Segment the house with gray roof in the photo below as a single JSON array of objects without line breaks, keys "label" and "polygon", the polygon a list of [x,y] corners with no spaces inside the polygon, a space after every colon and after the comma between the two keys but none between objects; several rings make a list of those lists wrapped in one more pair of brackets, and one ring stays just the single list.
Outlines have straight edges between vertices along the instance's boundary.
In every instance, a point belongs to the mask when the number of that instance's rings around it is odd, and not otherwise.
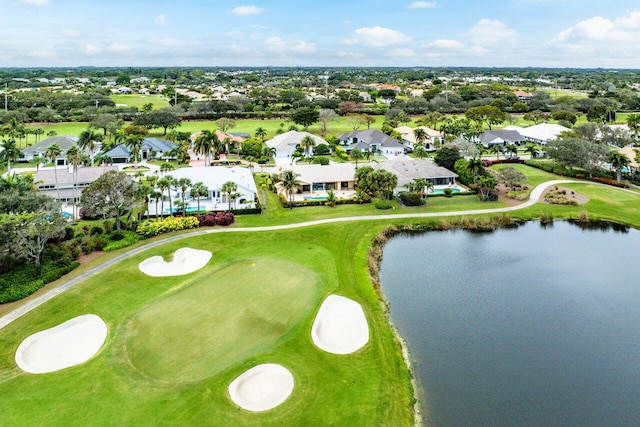
[{"label": "house with gray roof", "polygon": [[[306,165],[291,165],[283,167],[282,170],[290,170],[299,175],[297,178],[301,185],[296,199],[313,199],[313,197],[321,197],[326,195],[326,191],[333,190],[338,197],[352,197],[355,192],[355,165],[352,163],[333,163],[328,165],[320,165],[316,164]],[[278,184],[278,193],[286,196],[286,192],[284,188]]]},{"label": "house with gray roof", "polygon": [[[140,159],[145,160],[162,159],[169,158],[169,152],[173,150],[178,144],[158,138],[145,138],[140,151]],[[104,154],[112,159],[114,163],[129,163],[133,161],[131,152],[125,144],[120,144],[105,152]]]},{"label": "house with gray roof", "polygon": [[[78,137],[72,136],[53,136],[43,140],[22,150],[22,152],[18,160],[20,162],[29,162],[35,157],[40,157],[44,158],[47,150],[51,145],[56,144],[61,148],[61,155],[56,158],[56,166],[66,166],[66,151],[71,147],[77,145]],[[88,150],[86,154],[89,154]]]},{"label": "house with gray roof", "polygon": [[414,159],[403,156],[386,161],[371,165],[375,170],[383,169],[394,174],[398,177],[398,184],[395,192],[404,191],[404,185],[411,182],[415,179],[420,178],[430,181],[434,185],[454,185],[458,174],[438,165],[430,159]]},{"label": "house with gray roof", "polygon": [[503,147],[510,144],[521,145],[525,143],[525,138],[516,130],[488,130],[479,135],[476,142],[482,143],[484,147],[490,148],[491,146],[498,145]]},{"label": "house with gray roof", "polygon": [[404,154],[405,149],[404,145],[397,140],[375,129],[369,129],[365,130],[358,130],[343,134],[339,136],[341,144],[347,146],[346,151],[350,152],[354,148],[358,148],[366,152],[380,153],[390,158]]}]

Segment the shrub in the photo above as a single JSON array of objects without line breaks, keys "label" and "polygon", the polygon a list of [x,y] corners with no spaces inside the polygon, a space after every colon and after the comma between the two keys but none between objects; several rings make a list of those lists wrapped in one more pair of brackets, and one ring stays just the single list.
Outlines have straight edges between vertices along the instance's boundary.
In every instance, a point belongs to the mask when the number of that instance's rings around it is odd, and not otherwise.
[{"label": "shrub", "polygon": [[400,192],[398,195],[403,205],[408,206],[420,206],[425,204],[424,200],[419,193],[412,192]]},{"label": "shrub", "polygon": [[453,193],[453,189],[448,187],[443,189],[443,195],[446,197],[452,197]]},{"label": "shrub", "polygon": [[102,227],[98,226],[93,226],[90,231],[90,234],[93,235],[97,235],[102,234],[104,233],[104,229]]},{"label": "shrub", "polygon": [[392,208],[392,204],[387,200],[381,199],[383,200],[377,200],[374,204],[374,205],[376,209],[385,210],[390,209]]},{"label": "shrub", "polygon": [[200,226],[213,226],[218,225],[223,226],[227,226],[233,223],[235,220],[234,214],[231,212],[210,212],[203,215],[197,215],[196,218]]},{"label": "shrub", "polygon": [[326,144],[320,143],[322,144],[318,144],[314,149],[314,152],[319,155],[325,155],[330,153],[330,149],[328,145]]},{"label": "shrub", "polygon": [[325,157],[315,157],[313,161],[312,162],[313,164],[328,165],[330,162],[329,158]]},{"label": "shrub", "polygon": [[347,161],[349,160],[349,155],[345,152],[344,148],[340,146],[336,146],[335,154],[339,159]]},{"label": "shrub", "polygon": [[613,179],[602,177],[595,177],[594,176],[593,181],[622,188],[627,188],[628,186],[627,184]]},{"label": "shrub", "polygon": [[169,217],[161,220],[157,219],[151,219],[141,222],[137,228],[137,232],[143,236],[150,237],[169,232],[195,228],[199,227],[200,224],[197,218],[188,216],[190,217]]},{"label": "shrub", "polygon": [[113,241],[113,240],[102,249],[106,252],[108,252],[127,247],[132,245],[138,241],[143,239],[143,236],[137,233],[129,231],[123,231],[117,234],[122,236],[119,240]]}]

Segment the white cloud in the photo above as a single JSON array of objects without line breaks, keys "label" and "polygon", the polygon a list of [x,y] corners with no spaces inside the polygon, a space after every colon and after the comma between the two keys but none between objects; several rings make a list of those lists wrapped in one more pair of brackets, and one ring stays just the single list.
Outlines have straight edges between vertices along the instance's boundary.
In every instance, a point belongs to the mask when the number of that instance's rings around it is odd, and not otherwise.
[{"label": "white cloud", "polygon": [[31,5],[44,6],[49,4],[49,0],[21,0],[17,3],[20,4],[26,4]]},{"label": "white cloud", "polygon": [[297,41],[286,41],[278,37],[272,37],[266,40],[268,49],[274,52],[285,53],[289,51],[293,51],[303,53],[311,53],[316,51],[316,45],[313,43],[307,42],[303,40]]},{"label": "white cloud", "polygon": [[92,44],[88,44],[85,46],[84,53],[87,55],[96,55],[101,53],[102,51],[102,49],[98,46]]},{"label": "white cloud", "polygon": [[504,23],[498,20],[482,19],[475,24],[468,32],[468,35],[471,36],[474,43],[479,46],[495,45],[505,41],[514,41],[517,37],[517,32],[509,27]]},{"label": "white cloud", "polygon": [[358,52],[338,51],[336,53],[338,57],[343,58],[351,58],[358,59],[363,58],[366,56],[362,53]]},{"label": "white cloud", "polygon": [[408,5],[407,4],[407,9],[419,9],[430,8],[434,8],[437,6],[437,2],[418,1],[413,1],[413,2]]},{"label": "white cloud", "polygon": [[462,50],[466,47],[460,42],[455,40],[447,39],[438,39],[434,41],[423,46],[423,47],[428,48],[438,49],[445,50]]},{"label": "white cloud", "polygon": [[168,25],[168,22],[165,14],[159,14],[154,18],[154,22],[155,24],[164,26]]},{"label": "white cloud", "polygon": [[355,30],[353,37],[344,41],[346,45],[364,45],[378,47],[384,47],[410,41],[412,38],[398,31],[391,29],[377,26],[375,27],[365,27]]},{"label": "white cloud", "polygon": [[415,52],[411,49],[405,48],[398,48],[396,49],[392,49],[387,52],[385,56],[395,58],[412,58],[416,56]]},{"label": "white cloud", "polygon": [[154,36],[149,39],[150,44],[151,43],[166,46],[174,47],[177,46],[194,46],[200,44],[196,42],[181,41],[171,37],[162,37]]},{"label": "white cloud", "polygon": [[127,52],[132,50],[131,46],[120,44],[113,43],[105,48],[109,51],[113,52],[122,53]]},{"label": "white cloud", "polygon": [[79,35],[80,35],[80,31],[71,29],[63,29],[59,31],[60,34],[67,37],[75,37]]},{"label": "white cloud", "polygon": [[58,55],[54,52],[46,50],[36,50],[28,53],[28,57],[29,56],[36,58],[40,58],[44,59],[51,58],[56,58]]},{"label": "white cloud", "polygon": [[259,14],[263,12],[264,12],[264,10],[254,5],[250,5],[246,6],[240,6],[236,7],[228,13],[233,14],[239,16],[246,16]]},{"label": "white cloud", "polygon": [[226,36],[229,37],[235,37],[242,36],[244,32],[236,30],[232,30],[225,33]]},{"label": "white cloud", "polygon": [[622,43],[626,42],[635,44],[640,36],[640,10],[636,10],[631,12],[626,16],[618,18],[612,21],[606,18],[599,16],[582,21],[571,27],[560,32],[552,41],[552,43],[560,43],[594,41],[614,41]]}]

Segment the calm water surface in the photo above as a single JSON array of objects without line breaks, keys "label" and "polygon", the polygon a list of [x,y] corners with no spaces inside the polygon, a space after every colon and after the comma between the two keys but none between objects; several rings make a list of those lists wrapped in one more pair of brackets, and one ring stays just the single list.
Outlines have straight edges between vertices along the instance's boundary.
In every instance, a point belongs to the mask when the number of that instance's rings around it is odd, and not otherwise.
[{"label": "calm water surface", "polygon": [[423,396],[422,405],[428,422],[438,426],[529,426],[569,426],[640,425],[640,232],[631,229],[627,232],[584,230],[568,223],[557,222],[551,227],[544,228],[535,222],[517,228],[485,233],[453,231],[397,236],[386,244],[380,273],[384,293],[390,304],[392,318],[399,332],[407,341]]}]

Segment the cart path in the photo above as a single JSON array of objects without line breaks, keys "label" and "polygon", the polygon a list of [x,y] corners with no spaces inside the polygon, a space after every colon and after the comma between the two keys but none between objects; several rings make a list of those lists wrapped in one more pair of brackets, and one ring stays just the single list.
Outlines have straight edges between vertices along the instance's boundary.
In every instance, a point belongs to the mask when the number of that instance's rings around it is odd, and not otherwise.
[{"label": "cart path", "polygon": [[[100,264],[61,284],[36,297],[6,314],[0,318],[0,329],[60,294],[125,259],[154,247],[160,246],[170,242],[195,236],[220,233],[237,233],[285,230],[341,222],[402,219],[459,216],[485,214],[507,212],[519,210],[535,205],[548,187],[555,185],[569,183],[584,183],[584,181],[568,180],[554,180],[542,183],[532,190],[529,200],[521,204],[510,207],[459,211],[397,214],[355,216],[332,218],[289,224],[271,226],[218,228],[202,229],[192,232],[169,237],[149,243],[126,252]],[[588,184],[606,186],[605,184],[593,183]]]}]

